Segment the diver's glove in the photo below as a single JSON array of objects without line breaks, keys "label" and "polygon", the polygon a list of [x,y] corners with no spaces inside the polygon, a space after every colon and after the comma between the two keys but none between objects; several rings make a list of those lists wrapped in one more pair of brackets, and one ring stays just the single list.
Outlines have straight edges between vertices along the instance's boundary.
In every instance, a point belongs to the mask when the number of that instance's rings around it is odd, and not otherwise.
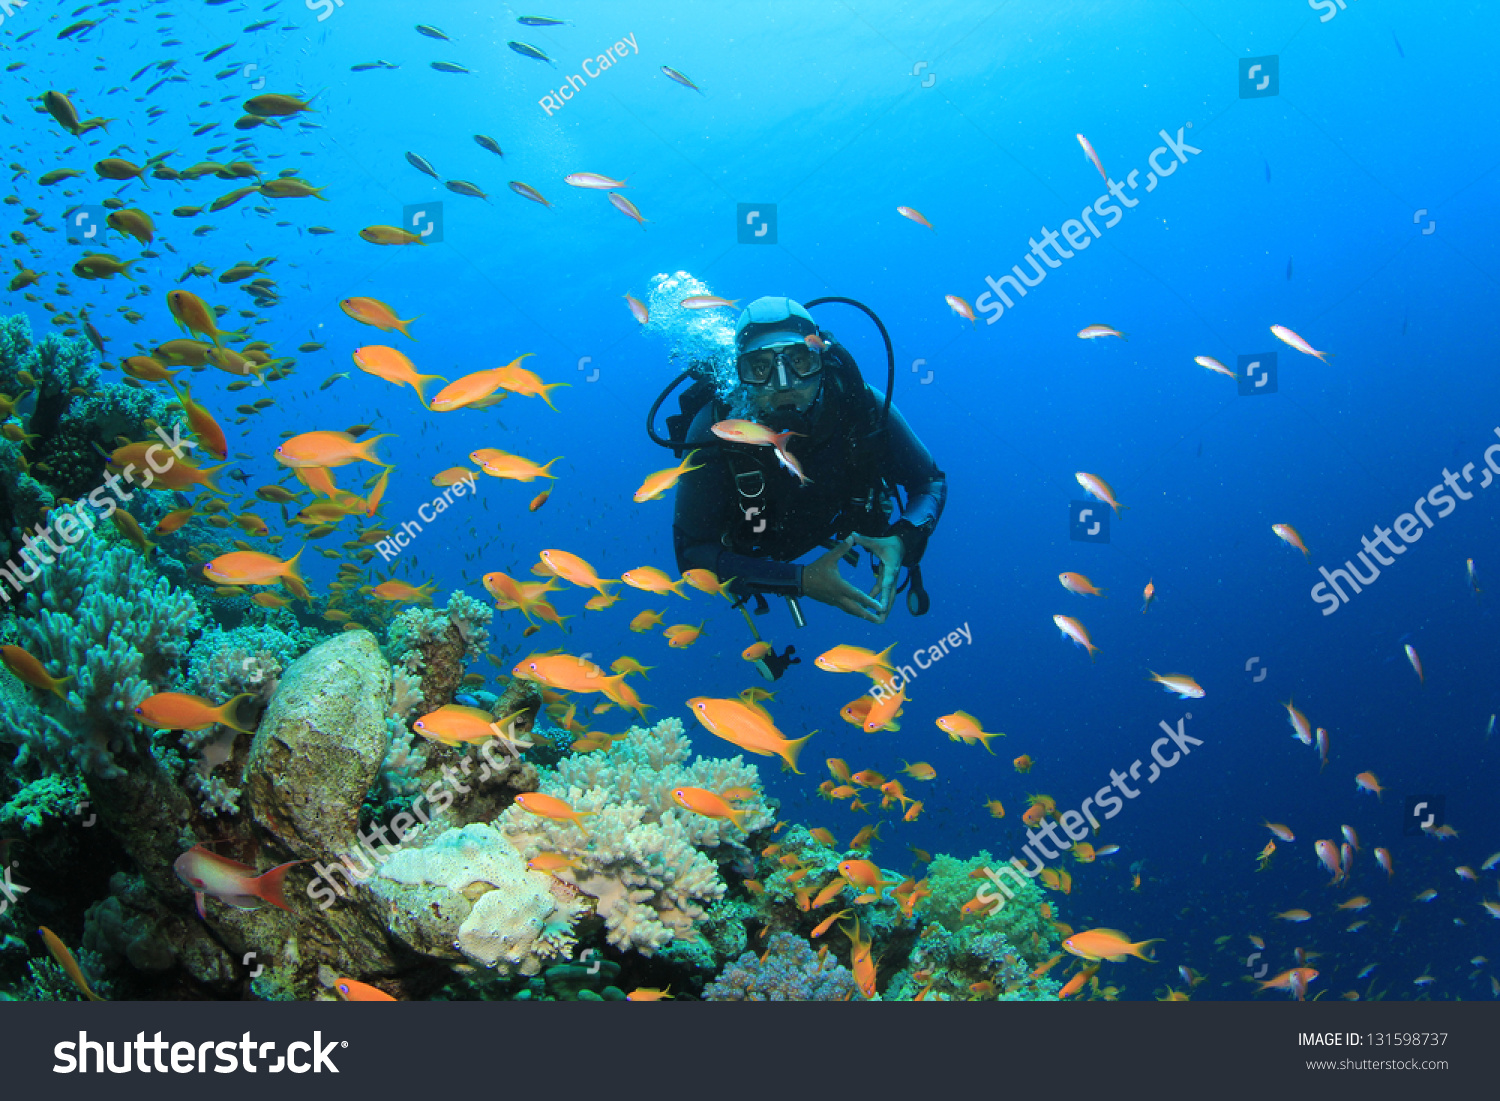
[{"label": "diver's glove", "polygon": [[928,539],[935,527],[935,521],[930,519],[919,526],[903,518],[891,525],[888,534],[900,538],[903,549],[902,566],[911,566],[917,564],[924,554]]},{"label": "diver's glove", "polygon": [[789,644],[781,655],[777,655],[774,650],[769,651],[761,657],[760,662],[765,665],[773,681],[780,678],[790,665],[800,664],[802,659],[793,656],[795,652],[795,646]]}]

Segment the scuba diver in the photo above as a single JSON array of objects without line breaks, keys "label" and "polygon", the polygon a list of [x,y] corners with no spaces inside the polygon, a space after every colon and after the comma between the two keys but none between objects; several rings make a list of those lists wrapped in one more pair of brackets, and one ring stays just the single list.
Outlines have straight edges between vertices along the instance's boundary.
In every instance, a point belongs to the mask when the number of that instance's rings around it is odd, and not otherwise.
[{"label": "scuba diver", "polygon": [[[946,504],[946,478],[889,398],[894,379],[894,353],[884,327],[871,311],[849,298],[820,299],[858,306],[874,319],[885,339],[890,365],[885,395],[866,385],[848,349],[818,327],[805,307],[785,297],[762,297],[741,312],[734,337],[738,383],[724,400],[715,396],[711,380],[702,379],[680,399],[682,414],[668,419],[672,441],[651,437],[679,452],[697,449],[696,465],[679,480],[675,499],[674,542],[679,570],[707,569],[725,581],[741,609],[753,597],[758,615],[767,611],[764,594],[785,596],[798,627],[804,623],[797,599],[803,595],[874,623],[885,623],[897,593],[905,589],[910,613],[924,615],[930,603],[921,582],[920,559]],[[870,551],[876,579],[868,594],[840,575],[838,561],[859,562],[857,547]],[[772,445],[746,442],[721,423],[735,418],[790,435]],[[783,654],[764,653],[762,672],[774,679],[797,661],[790,645]],[[819,546],[831,549],[806,565],[795,562]],[[908,579],[897,588],[903,566]]]}]

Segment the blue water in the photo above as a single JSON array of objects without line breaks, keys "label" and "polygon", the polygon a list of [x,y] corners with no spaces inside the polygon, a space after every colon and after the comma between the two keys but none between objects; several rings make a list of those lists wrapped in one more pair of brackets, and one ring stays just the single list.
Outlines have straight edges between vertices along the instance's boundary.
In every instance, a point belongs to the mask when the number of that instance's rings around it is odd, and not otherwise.
[{"label": "blue water", "polygon": [[[255,129],[249,159],[273,173],[292,167],[327,194],[179,220],[168,211],[231,191],[228,181],[11,185],[55,225],[66,207],[118,195],[154,214],[163,258],[139,265],[151,295],[126,301],[123,279],[82,289],[114,352],[176,336],[163,296],[184,267],[271,256],[283,300],[253,333],[287,351],[310,338],[328,344],[268,391],[279,405],[230,435],[256,485],[274,478],[277,435],[374,421],[397,468],[382,514],[397,524],[439,493],[427,479],[485,445],[556,463],[553,498],[534,514],[525,505],[542,487],[491,480],[423,531],[396,575],[449,590],[496,569],[521,577],[544,546],[580,553],[610,578],[641,564],[673,570],[670,499],[635,506],[630,493],[671,457],[643,436],[644,412],[672,375],[668,339],[642,333],[621,296],[649,297],[655,275],[685,270],[724,297],[851,295],[878,311],[896,342],[895,401],[947,474],[951,498],[923,565],[933,610],[875,627],[808,601],[809,627],[796,631],[778,600],[759,629],[806,659],[777,685],[773,714],[789,737],[817,729],[797,777],[762,768],[787,817],[848,835],[871,820],[816,798],[826,756],[894,775],[903,758],[935,765],[920,821],[885,825],[875,858],[905,869],[908,843],[935,853],[1019,852],[1025,794],[1044,791],[1072,810],[1181,718],[1202,743],[1092,839],[1122,850],[1074,873],[1072,896],[1053,896],[1063,921],[1161,939],[1161,966],[1117,969],[1129,997],[1150,997],[1185,963],[1211,975],[1193,997],[1248,997],[1247,934],[1265,936],[1272,975],[1311,949],[1325,999],[1368,986],[1355,972],[1378,961],[1376,992],[1449,998],[1490,997],[1490,969],[1466,962],[1500,950],[1483,898],[1498,894],[1493,872],[1467,883],[1453,872],[1500,848],[1493,796],[1500,746],[1484,729],[1499,704],[1494,595],[1468,591],[1464,559],[1500,587],[1500,493],[1477,490],[1337,613],[1324,616],[1308,590],[1443,478],[1499,441],[1500,392],[1487,330],[1496,286],[1494,14],[1478,3],[1352,2],[1325,24],[1307,4],[1226,2],[666,5],[561,2],[541,9],[350,0],[323,20],[302,4],[96,7],[78,18],[109,18],[81,38],[54,39],[71,18],[35,3],[4,18],[7,55],[27,64],[4,78],[13,157],[32,173],[166,151],[179,169],[233,139],[239,101],[258,92],[317,93],[313,128]],[[640,690],[661,717],[692,695],[728,696],[760,681],[737,657],[750,633],[723,601],[627,592],[625,601],[522,643],[515,613],[498,617],[495,646],[553,645],[657,666]],[[996,319],[956,317],[943,296],[975,300],[1032,246],[1105,192],[1074,134],[1086,135],[1114,180],[1139,169],[1138,205]],[[348,353],[382,342],[449,379],[530,352],[558,407],[514,396],[495,410],[428,415],[406,391],[357,372]],[[863,686],[812,668],[811,658],[839,642],[912,653],[967,623],[974,640],[917,677],[898,733],[859,734],[836,714]],[[1128,508],[1105,546],[1068,540],[1076,470],[1103,476]],[[427,247],[381,248],[358,240],[357,230],[440,201],[444,240]],[[1247,398],[1192,359],[1276,352],[1279,392]],[[843,306],[817,312],[884,389],[884,352],[869,321]],[[48,86],[69,90],[81,113],[120,119],[78,143],[30,107]],[[1362,838],[1349,889],[1328,887],[1311,849],[1348,823]],[[639,46],[549,116],[537,100],[630,34]],[[414,342],[356,324],[336,304],[352,294],[381,298],[412,324]],[[1406,799],[1442,794],[1456,840],[1402,836]],[[625,627],[646,606],[707,629],[686,652]],[[992,755],[947,741],[933,719],[962,708],[1004,734]],[[645,229],[562,176],[583,170],[627,179]],[[1237,59],[1277,56],[1279,95],[1240,99]],[[1290,698],[1332,739],[1329,766],[1292,739],[1280,701]],[[738,203],[775,204],[776,245],[736,243]],[[1148,156],[1180,128],[1196,152],[1147,194]],[[490,202],[455,195],[406,163],[408,150],[489,193]],[[1053,628],[1053,614],[1078,616],[1102,651],[1093,664]],[[1148,670],[1196,676],[1207,698],[1180,702],[1147,680]],[[30,228],[48,272],[66,271],[78,251]],[[212,370],[194,377],[200,398],[227,412],[237,397]],[[1298,834],[1257,874],[1266,818]],[[161,74],[127,75],[165,57],[190,78],[139,98]],[[1327,365],[1274,339],[1275,323],[1336,354]],[[1110,592],[1104,601],[1063,591],[1058,572],[1077,570]],[[248,305],[238,289],[195,278],[181,284],[217,303]],[[1312,567],[1269,531],[1291,522],[1312,550]],[[1079,341],[1076,331],[1102,322],[1130,338]],[[517,13],[569,19],[561,28],[518,27]],[[1384,800],[1355,791],[1354,774],[1378,774]],[[540,47],[557,67],[514,54],[510,38]],[[511,179],[537,188],[552,210],[510,193]],[[46,326],[46,313],[12,293],[6,304]],[[1374,866],[1373,845],[1394,854],[1394,882]],[[1353,893],[1373,900],[1361,915],[1333,910]],[[1270,916],[1297,906],[1315,917],[1292,927]],[[1422,655],[1425,686],[1404,659],[1403,640]],[[418,17],[454,39],[436,42],[411,29]],[[936,232],[899,217],[897,204],[921,210]],[[566,592],[558,609],[578,614],[588,593]],[[132,328],[112,311],[127,304],[148,314]],[[703,94],[668,80],[663,64],[689,75]],[[1160,599],[1142,616],[1140,592],[1151,578]],[[479,132],[501,143],[503,161],[471,140]],[[319,558],[308,569],[316,588],[332,578]],[[400,69],[350,73],[381,57]]]}]

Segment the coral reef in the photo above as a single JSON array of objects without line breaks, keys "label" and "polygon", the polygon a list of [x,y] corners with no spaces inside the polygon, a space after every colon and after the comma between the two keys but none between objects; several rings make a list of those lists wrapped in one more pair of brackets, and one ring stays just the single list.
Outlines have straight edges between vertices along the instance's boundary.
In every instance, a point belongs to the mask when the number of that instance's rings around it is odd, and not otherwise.
[{"label": "coral reef", "polygon": [[[570,758],[539,776],[539,791],[562,799],[577,810],[592,812],[585,831],[572,822],[543,819],[516,805],[500,816],[499,826],[527,859],[543,852],[559,853],[574,863],[557,875],[593,898],[612,945],[650,955],[667,947],[677,937],[692,938],[705,906],[722,898],[726,889],[714,861],[699,849],[726,848],[726,859],[744,849],[734,826],[694,815],[671,802],[670,791],[680,785],[707,786],[718,782],[759,790],[757,769],[738,760],[703,760],[685,766],[691,747],[677,718],[667,718],[648,730],[635,726],[608,751]],[[752,832],[773,820],[760,797],[746,807],[745,827]]]},{"label": "coral reef", "polygon": [[771,935],[764,961],[753,951],[747,951],[704,988],[704,999],[711,1001],[844,1001],[856,996],[857,987],[851,972],[828,955],[821,959],[804,940],[787,933]]},{"label": "coral reef", "polygon": [[423,955],[454,958],[459,954],[501,974],[535,975],[547,959],[569,955],[574,944],[572,925],[587,909],[572,892],[554,889],[552,876],[527,870],[524,860],[503,834],[489,826],[474,823],[459,829],[442,829],[433,824],[409,834],[403,847],[385,860],[370,887],[389,907],[391,932]]}]

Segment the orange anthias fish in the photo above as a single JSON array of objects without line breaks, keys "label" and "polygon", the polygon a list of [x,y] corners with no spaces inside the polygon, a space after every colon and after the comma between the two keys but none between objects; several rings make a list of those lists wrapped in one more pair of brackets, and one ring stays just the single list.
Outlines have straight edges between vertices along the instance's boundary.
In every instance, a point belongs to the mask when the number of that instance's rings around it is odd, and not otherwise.
[{"label": "orange anthias fish", "polygon": [[1298,531],[1291,524],[1280,523],[1272,525],[1273,532],[1285,542],[1301,551],[1310,564],[1310,553]]},{"label": "orange anthias fish", "polygon": [[1150,675],[1150,679],[1163,685],[1166,691],[1176,693],[1179,699],[1194,699],[1203,698],[1206,694],[1205,690],[1190,676],[1182,674],[1173,674],[1159,675],[1147,670]]},{"label": "orange anthias fish", "polygon": [[668,641],[668,645],[673,648],[685,648],[693,644],[700,636],[706,619],[696,627],[686,624],[673,625],[666,628],[663,633]]},{"label": "orange anthias fish", "polygon": [[798,754],[813,734],[794,740],[785,739],[766,715],[738,699],[719,699],[696,697],[687,701],[694,715],[711,733],[753,754],[764,756],[780,756],[795,773]]},{"label": "orange anthias fish", "polygon": [[375,986],[345,977],[335,980],[334,989],[343,1001],[354,1001],[393,1002],[398,1000]]},{"label": "orange anthias fish", "polygon": [[603,692],[613,698],[617,687],[625,680],[627,674],[606,675],[602,668],[586,658],[560,654],[533,655],[516,664],[511,672],[514,677],[525,680],[531,680],[555,689],[582,693]]},{"label": "orange anthias fish", "polygon": [[56,934],[43,925],[38,930],[51,954],[77,988],[90,1001],[103,1001],[106,1000],[93,992],[73,954]]},{"label": "orange anthias fish", "polygon": [[977,320],[969,303],[962,297],[950,294],[945,296],[945,301],[955,313],[964,318],[970,320],[972,326]]},{"label": "orange anthias fish", "polygon": [[633,500],[638,503],[661,499],[666,492],[676,486],[681,477],[691,471],[702,469],[703,465],[690,465],[698,450],[691,450],[684,458],[679,465],[656,472],[647,477],[633,495]]},{"label": "orange anthias fish", "polygon": [[563,800],[537,792],[527,792],[517,796],[515,802],[531,813],[547,819],[561,821],[571,821],[588,837],[588,832],[581,821],[583,817],[595,814],[595,811],[577,811]]},{"label": "orange anthias fish", "polygon": [[933,766],[925,762],[920,762],[908,764],[903,760],[902,765],[902,771],[912,779],[920,781],[930,781],[935,779],[937,774]]},{"label": "orange anthias fish", "polygon": [[1273,325],[1269,328],[1277,338],[1302,353],[1316,357],[1326,364],[1331,353],[1318,351],[1312,348],[1310,344],[1293,331],[1281,325]]},{"label": "orange anthias fish", "polygon": [[643,325],[647,324],[649,320],[649,312],[647,307],[637,299],[628,293],[623,296],[627,301],[628,307],[636,321]]},{"label": "orange anthias fish", "polygon": [[1142,614],[1145,614],[1155,599],[1154,578],[1149,581],[1143,592],[1143,599]]},{"label": "orange anthias fish", "polygon": [[507,365],[494,370],[500,387],[507,391],[523,396],[531,396],[540,397],[555,411],[550,398],[550,390],[570,386],[569,383],[544,384],[539,376],[518,365],[523,356]]},{"label": "orange anthias fish", "polygon": [[354,350],[353,360],[362,371],[396,384],[412,386],[425,406],[429,404],[423,393],[423,383],[430,381],[446,381],[442,376],[418,374],[410,360],[396,349],[385,346],[366,346]]},{"label": "orange anthias fish", "polygon": [[1302,967],[1289,970],[1258,984],[1259,990],[1273,989],[1290,991],[1299,1001],[1304,1000],[1308,984],[1318,977],[1319,972],[1311,968]]},{"label": "orange anthias fish", "polygon": [[660,613],[653,610],[647,609],[637,614],[629,623],[630,630],[640,633],[661,625],[663,621]]},{"label": "orange anthias fish", "polygon": [[1116,516],[1120,516],[1122,509],[1130,507],[1119,504],[1111,487],[1102,479],[1095,475],[1084,472],[1076,472],[1075,477],[1076,481],[1092,496],[1098,500],[1109,505],[1113,509]]},{"label": "orange anthias fish", "polygon": [[1160,937],[1133,943],[1120,931],[1100,928],[1075,934],[1063,941],[1063,947],[1067,952],[1090,961],[1107,960],[1121,963],[1127,955],[1149,962],[1155,962],[1154,958],[1145,951],[1152,944],[1160,942]]},{"label": "orange anthias fish", "polygon": [[210,701],[194,695],[167,692],[155,694],[144,700],[133,709],[138,721],[153,728],[165,730],[198,731],[217,724],[222,724],[242,733],[254,732],[236,723],[239,702],[253,697],[253,693],[240,693],[216,708]]},{"label": "orange anthias fish", "polygon": [[54,678],[47,674],[41,662],[22,647],[11,645],[0,646],[0,659],[10,671],[27,684],[42,691],[54,692],[60,698],[65,698],[62,689],[73,677]]},{"label": "orange anthias fish", "polygon": [[1030,756],[1023,754],[1013,760],[1013,765],[1017,772],[1023,774],[1028,774],[1031,770],[1034,763]]},{"label": "orange anthias fish", "polygon": [[1109,184],[1109,178],[1102,166],[1100,159],[1092,146],[1083,134],[1077,133],[1076,137],[1087,157],[1099,172],[1105,183]]},{"label": "orange anthias fish", "polygon": [[743,819],[748,810],[734,808],[723,797],[705,789],[694,787],[679,787],[672,790],[671,795],[673,802],[687,810],[704,817],[728,820],[744,832]]},{"label": "orange anthias fish", "polygon": [[935,228],[931,224],[921,213],[913,208],[906,206],[898,206],[896,209],[900,215],[926,227],[935,232]]},{"label": "orange anthias fish", "polygon": [[291,911],[283,895],[284,881],[290,869],[304,862],[299,860],[285,863],[257,876],[253,867],[216,855],[199,843],[176,859],[174,869],[179,879],[193,890],[199,917],[206,917],[204,904],[205,896],[211,896],[237,909],[255,909],[262,900],[283,910]]},{"label": "orange anthias fish", "polygon": [[1281,705],[1287,709],[1289,721],[1294,731],[1294,737],[1305,745],[1313,745],[1312,727],[1305,715],[1293,705],[1292,701],[1288,700]]},{"label": "orange anthias fish", "polygon": [[275,584],[279,579],[305,600],[306,588],[297,566],[298,559],[305,550],[305,546],[290,559],[284,561],[268,554],[252,551],[235,551],[214,558],[203,566],[204,576],[220,585],[254,586]]},{"label": "orange anthias fish", "polygon": [[968,745],[978,741],[993,756],[994,752],[989,745],[989,739],[1004,734],[999,732],[988,733],[983,731],[979,720],[966,712],[958,711],[938,718],[935,722],[939,729],[947,733],[952,741],[961,741]]},{"label": "orange anthias fish", "polygon": [[520,365],[523,360],[535,353],[524,353],[504,367],[481,370],[456,379],[434,395],[428,407],[435,411],[449,411],[465,408],[486,408],[498,403],[506,394],[496,396],[507,376],[505,372]]},{"label": "orange anthias fish", "polygon": [[554,575],[579,587],[590,588],[604,595],[609,595],[606,586],[620,583],[612,579],[601,579],[594,568],[581,557],[559,549],[545,549],[540,552],[540,557]]},{"label": "orange anthias fish", "polygon": [[436,581],[431,581],[419,587],[415,587],[404,581],[394,580],[381,583],[371,590],[371,595],[380,600],[394,602],[407,602],[431,604],[431,594],[436,588]]},{"label": "orange anthias fish", "polygon": [[1053,615],[1054,622],[1064,636],[1070,639],[1078,646],[1087,650],[1092,662],[1099,648],[1093,644],[1087,631],[1079,621],[1072,617],[1061,615]]},{"label": "orange anthias fish", "polygon": [[787,442],[793,436],[800,436],[805,434],[789,430],[778,433],[766,426],[747,420],[731,419],[714,423],[711,427],[713,434],[722,439],[742,444],[771,447],[781,456],[784,463],[788,457]]},{"label": "orange anthias fish", "polygon": [[1355,778],[1357,789],[1376,794],[1378,798],[1383,799],[1383,789],[1374,773],[1368,771],[1357,774]]},{"label": "orange anthias fish", "polygon": [[712,595],[720,595],[728,599],[733,599],[725,587],[733,582],[733,578],[723,582],[711,571],[699,568],[684,571],[682,578],[688,585],[702,592]]},{"label": "orange anthias fish", "polygon": [[889,673],[893,671],[887,657],[894,647],[894,643],[878,654],[865,648],[849,645],[836,646],[815,658],[814,663],[817,667],[826,671],[841,673],[863,673],[878,680],[878,672]]},{"label": "orange anthias fish", "polygon": [[1425,676],[1420,658],[1412,645],[1408,643],[1404,647],[1405,653],[1411,665],[1419,678],[1419,682],[1425,685]]},{"label": "orange anthias fish", "polygon": [[340,301],[340,307],[346,315],[363,324],[369,325],[383,331],[396,330],[414,340],[405,327],[417,318],[403,320],[399,319],[390,307],[376,299],[365,297],[351,297]]},{"label": "orange anthias fish", "polygon": [[1295,836],[1290,828],[1281,824],[1267,821],[1262,824],[1271,831],[1277,838],[1286,842],[1295,842]]},{"label": "orange anthias fish", "polygon": [[1064,588],[1071,592],[1081,595],[1105,596],[1104,590],[1098,588],[1084,575],[1073,572],[1064,572],[1059,575],[1059,579]]},{"label": "orange anthias fish", "polygon": [[867,999],[873,999],[876,993],[877,969],[872,953],[872,940],[862,935],[858,918],[856,917],[853,933],[841,926],[851,943],[851,956],[850,969],[854,975],[856,983],[862,995]]},{"label": "orange anthias fish", "polygon": [[[624,572],[621,578],[626,584],[639,590],[659,594],[670,591],[685,599],[692,599],[681,589],[684,583],[681,579],[675,582],[659,569],[647,565]],[[657,623],[662,622],[658,616]]]},{"label": "orange anthias fish", "polygon": [[359,440],[345,432],[335,431],[314,431],[290,437],[275,449],[275,458],[282,465],[295,468],[316,467],[340,467],[358,461],[370,462],[383,467],[392,466],[381,461],[374,453],[374,443],[385,438],[393,438],[393,434],[383,434]]},{"label": "orange anthias fish", "polygon": [[557,478],[548,471],[554,463],[560,460],[560,456],[540,466],[524,458],[492,448],[482,448],[471,452],[470,459],[486,474],[497,478],[527,482],[532,482],[536,477]]},{"label": "orange anthias fish", "polygon": [[520,748],[530,748],[531,743],[508,738],[501,732],[510,729],[509,725],[521,712],[516,712],[499,720],[489,711],[456,704],[447,704],[423,715],[413,723],[413,729],[424,738],[450,747],[479,743],[491,738],[501,738]]},{"label": "orange anthias fish", "polygon": [[1223,375],[1237,381],[1237,374],[1213,357],[1207,356],[1196,356],[1195,363],[1209,370]]},{"label": "orange anthias fish", "polygon": [[224,334],[217,328],[215,312],[200,298],[189,291],[178,289],[168,293],[167,298],[169,310],[174,318],[186,331],[209,337],[218,348],[223,348],[222,338]]}]

